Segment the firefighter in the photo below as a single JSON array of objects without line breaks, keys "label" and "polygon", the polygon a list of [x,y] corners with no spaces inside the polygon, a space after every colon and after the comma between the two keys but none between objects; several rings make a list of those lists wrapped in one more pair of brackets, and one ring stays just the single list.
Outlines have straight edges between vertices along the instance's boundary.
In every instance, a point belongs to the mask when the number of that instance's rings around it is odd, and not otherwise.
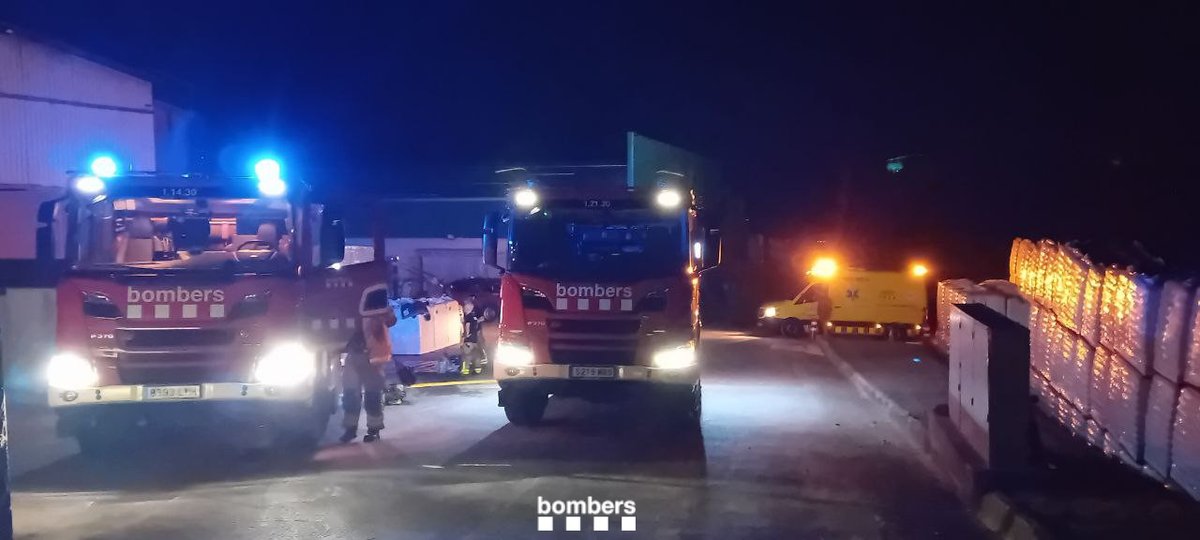
[{"label": "firefighter", "polygon": [[829,292],[829,288],[828,284],[821,283],[814,286],[814,290],[816,295],[818,318],[818,333],[826,333],[831,326],[831,321],[833,314],[833,300]]},{"label": "firefighter", "polygon": [[484,319],[483,309],[477,302],[476,295],[471,295],[463,310],[464,336],[461,348],[461,356],[462,360],[461,375],[480,374],[483,370],[483,365],[486,361],[486,356],[482,334],[482,323]]},{"label": "firefighter", "polygon": [[343,443],[356,439],[360,413],[365,408],[367,433],[363,438],[364,443],[379,440],[380,432],[384,427],[383,410],[383,394],[386,384],[382,366],[392,361],[392,348],[388,328],[396,324],[397,320],[394,313],[389,310],[382,314],[363,317],[358,330],[347,346],[345,364],[343,368],[343,391],[342,402],[344,411],[343,426],[345,430],[340,439]]}]

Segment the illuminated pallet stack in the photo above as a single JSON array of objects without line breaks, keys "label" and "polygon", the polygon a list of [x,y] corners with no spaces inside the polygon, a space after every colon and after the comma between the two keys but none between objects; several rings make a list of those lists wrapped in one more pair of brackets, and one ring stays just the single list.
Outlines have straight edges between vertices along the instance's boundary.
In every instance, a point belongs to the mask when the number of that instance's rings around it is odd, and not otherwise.
[{"label": "illuminated pallet stack", "polygon": [[1178,485],[1194,497],[1200,499],[1200,311],[1194,284],[1189,281],[1160,280],[1123,267],[1100,267],[1075,248],[1046,240],[1038,242],[1018,238],[1013,244],[1010,260],[1010,278],[1032,305],[1030,319],[1031,387],[1044,411],[1080,437],[1122,461],[1158,479]]}]

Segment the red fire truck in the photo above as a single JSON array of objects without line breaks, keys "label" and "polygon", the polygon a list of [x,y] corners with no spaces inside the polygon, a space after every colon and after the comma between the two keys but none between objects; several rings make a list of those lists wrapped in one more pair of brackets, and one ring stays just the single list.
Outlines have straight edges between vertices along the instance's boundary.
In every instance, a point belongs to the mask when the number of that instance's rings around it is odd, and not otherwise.
[{"label": "red fire truck", "polygon": [[252,435],[256,441],[316,443],[335,409],[340,354],[363,314],[388,309],[384,267],[373,262],[343,266],[344,236],[336,210],[314,201],[307,186],[283,179],[278,162],[264,160],[255,165],[256,176],[240,178],[120,173],[98,159],[92,173],[72,177],[66,196],[41,207],[38,249],[43,258],[66,258],[68,269],[57,287],[57,350],[47,361],[48,401],[58,414],[59,433],[76,437],[85,454],[107,450],[131,438],[141,428],[164,425],[220,429],[223,433]]},{"label": "red fire truck", "polygon": [[499,334],[493,369],[500,386],[499,402],[510,422],[528,426],[540,422],[550,395],[573,396],[595,401],[648,396],[656,408],[683,424],[698,425],[701,409],[701,384],[697,353],[700,327],[699,274],[717,264],[721,249],[716,231],[702,229],[698,209],[685,178],[669,175],[653,185],[637,187],[626,182],[622,167],[610,168],[588,168],[589,181],[575,181],[580,171],[513,169],[508,172],[526,178],[510,192],[510,205],[505,213],[486,216],[484,228],[484,254],[486,262],[501,269]]}]

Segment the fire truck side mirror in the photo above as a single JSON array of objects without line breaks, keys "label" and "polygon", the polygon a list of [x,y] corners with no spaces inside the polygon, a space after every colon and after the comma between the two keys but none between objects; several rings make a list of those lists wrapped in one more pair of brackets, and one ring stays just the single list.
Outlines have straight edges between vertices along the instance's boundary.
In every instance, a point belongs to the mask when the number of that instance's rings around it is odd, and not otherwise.
[{"label": "fire truck side mirror", "polygon": [[340,219],[326,219],[322,224],[320,254],[320,262],[322,267],[326,267],[343,261],[345,253],[345,238],[344,227]]},{"label": "fire truck side mirror", "polygon": [[500,215],[494,211],[485,215],[482,234],[482,246],[484,263],[489,266],[494,268],[501,269],[497,262],[498,240],[498,232],[500,220]]},{"label": "fire truck side mirror", "polygon": [[388,291],[386,285],[381,284],[369,287],[364,290],[360,299],[359,310],[361,316],[373,316],[385,314],[391,310],[388,300]]},{"label": "fire truck side mirror", "polygon": [[38,222],[38,227],[36,231],[36,251],[37,259],[43,261],[53,261],[55,258],[55,238],[53,226],[55,219],[57,201],[52,200],[41,203],[39,207],[37,216]]},{"label": "fire truck side mirror", "polygon": [[713,268],[717,266],[721,263],[723,245],[720,230],[716,228],[705,230],[705,235],[703,248],[701,269],[705,270]]}]

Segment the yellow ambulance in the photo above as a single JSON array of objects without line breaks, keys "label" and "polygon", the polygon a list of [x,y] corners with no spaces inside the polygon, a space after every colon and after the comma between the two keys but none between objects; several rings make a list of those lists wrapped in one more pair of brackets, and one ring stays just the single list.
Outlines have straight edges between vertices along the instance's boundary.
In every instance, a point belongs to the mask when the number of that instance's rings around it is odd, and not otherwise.
[{"label": "yellow ambulance", "polygon": [[923,331],[927,315],[927,280],[929,267],[921,263],[913,263],[907,271],[879,271],[840,267],[835,258],[823,257],[817,259],[808,273],[806,286],[792,299],[770,302],[759,307],[757,325],[760,332],[795,337],[815,332],[875,335],[902,339],[918,335]]}]

